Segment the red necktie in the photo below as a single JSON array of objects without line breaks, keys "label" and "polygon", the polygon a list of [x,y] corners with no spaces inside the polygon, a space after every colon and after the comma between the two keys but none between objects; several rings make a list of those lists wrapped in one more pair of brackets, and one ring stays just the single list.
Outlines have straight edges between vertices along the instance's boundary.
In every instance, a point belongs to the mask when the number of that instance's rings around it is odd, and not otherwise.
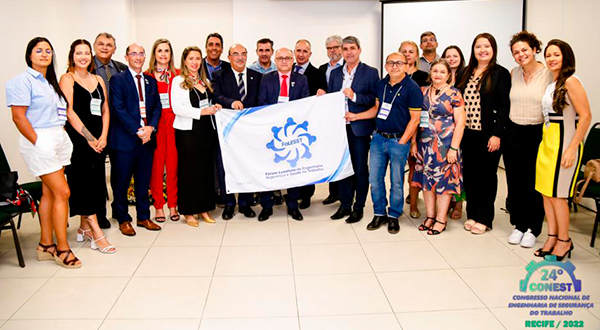
[{"label": "red necktie", "polygon": [[288,95],[287,78],[289,77],[286,75],[281,75],[282,79],[282,81],[280,91],[280,96],[287,97]]},{"label": "red necktie", "polygon": [[[143,92],[142,90],[141,81],[142,75],[138,75],[140,74],[136,75],[138,88],[139,98],[140,102],[144,102]],[[147,119],[143,117],[144,125],[147,126]]]}]

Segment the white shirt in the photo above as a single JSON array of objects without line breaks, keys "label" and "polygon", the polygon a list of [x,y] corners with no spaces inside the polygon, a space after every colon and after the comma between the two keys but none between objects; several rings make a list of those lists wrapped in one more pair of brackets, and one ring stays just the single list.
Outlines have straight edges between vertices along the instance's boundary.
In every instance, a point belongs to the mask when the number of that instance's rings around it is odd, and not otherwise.
[{"label": "white shirt", "polygon": [[242,79],[244,83],[244,89],[246,96],[247,94],[247,68],[245,67],[243,72],[237,72],[232,66],[231,68],[233,72],[235,77],[236,83],[238,83],[238,91],[239,89],[239,74],[242,73]]},{"label": "white shirt", "polygon": [[[141,85],[142,95],[145,103],[146,98],[145,93],[145,78],[142,72],[140,72],[139,75],[141,75],[140,83]],[[136,75],[138,75],[139,74],[132,69],[128,67],[129,70],[132,76],[134,83],[136,87],[136,90],[138,90],[138,81],[136,77]],[[138,101],[139,99],[139,95],[138,96]],[[139,90],[138,93],[139,94]]]},{"label": "white shirt", "polygon": [[[352,82],[359,64],[358,64],[352,69],[350,73],[348,73],[347,67],[347,63],[342,67],[343,73],[343,78],[342,91],[347,88],[351,88]],[[351,100],[356,103],[356,93],[354,93],[354,95],[352,99]]]}]

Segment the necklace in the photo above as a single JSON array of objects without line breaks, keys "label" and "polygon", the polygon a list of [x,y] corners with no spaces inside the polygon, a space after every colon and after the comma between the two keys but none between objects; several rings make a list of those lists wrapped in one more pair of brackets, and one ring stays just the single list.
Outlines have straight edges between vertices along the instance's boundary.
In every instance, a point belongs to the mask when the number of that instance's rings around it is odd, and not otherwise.
[{"label": "necklace", "polygon": [[526,79],[524,80],[529,80],[529,81],[534,77],[538,75],[543,69],[543,67],[531,74],[529,74],[524,70],[526,69],[521,70],[523,71],[523,75]]}]

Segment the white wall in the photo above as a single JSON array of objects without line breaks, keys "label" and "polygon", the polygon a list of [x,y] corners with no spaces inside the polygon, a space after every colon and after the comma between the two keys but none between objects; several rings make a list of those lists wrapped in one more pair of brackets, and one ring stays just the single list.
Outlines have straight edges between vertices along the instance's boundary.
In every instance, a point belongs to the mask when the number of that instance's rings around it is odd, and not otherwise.
[{"label": "white wall", "polygon": [[[205,36],[211,32],[219,32],[224,36],[226,48],[234,42],[245,44],[249,51],[249,62],[257,60],[254,52],[256,39],[268,36],[275,41],[275,47],[293,47],[296,40],[302,38],[309,39],[313,45],[312,63],[321,64],[327,61],[324,40],[330,34],[355,35],[360,39],[363,47],[362,60],[377,68],[380,54],[381,4],[376,0],[338,1],[220,0],[67,0],[55,1],[29,0],[13,1],[1,0],[2,6],[0,13],[0,31],[10,31],[3,34],[4,45],[0,58],[3,68],[0,72],[0,104],[5,104],[5,82],[25,69],[24,53],[27,42],[35,36],[42,35],[50,39],[57,52],[59,72],[64,72],[69,45],[75,38],[84,38],[93,41],[98,32],[107,31],[115,35],[118,47],[115,58],[122,61],[126,45],[135,41],[141,43],[148,51],[156,38],[165,37],[173,42],[177,64],[184,46],[196,45],[204,49]],[[582,79],[590,97],[594,121],[600,121],[600,94],[599,67],[593,60],[600,52],[600,46],[594,32],[600,30],[600,21],[595,16],[600,10],[600,1],[588,0],[528,0],[527,15],[527,28],[534,32],[545,42],[552,38],[562,38],[573,46],[577,59],[577,75]],[[11,120],[10,110],[5,107],[0,113],[0,140],[13,170],[18,170],[22,181],[32,180],[19,152],[17,144],[18,133]],[[500,51],[509,52],[508,46],[499,45]]]}]

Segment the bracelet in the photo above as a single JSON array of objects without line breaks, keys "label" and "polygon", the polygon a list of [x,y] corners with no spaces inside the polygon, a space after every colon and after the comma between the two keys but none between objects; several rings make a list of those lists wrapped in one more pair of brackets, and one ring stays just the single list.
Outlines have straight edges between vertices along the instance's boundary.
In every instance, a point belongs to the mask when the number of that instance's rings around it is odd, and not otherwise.
[{"label": "bracelet", "polygon": [[458,151],[458,149],[451,146],[448,148],[451,150]]}]

